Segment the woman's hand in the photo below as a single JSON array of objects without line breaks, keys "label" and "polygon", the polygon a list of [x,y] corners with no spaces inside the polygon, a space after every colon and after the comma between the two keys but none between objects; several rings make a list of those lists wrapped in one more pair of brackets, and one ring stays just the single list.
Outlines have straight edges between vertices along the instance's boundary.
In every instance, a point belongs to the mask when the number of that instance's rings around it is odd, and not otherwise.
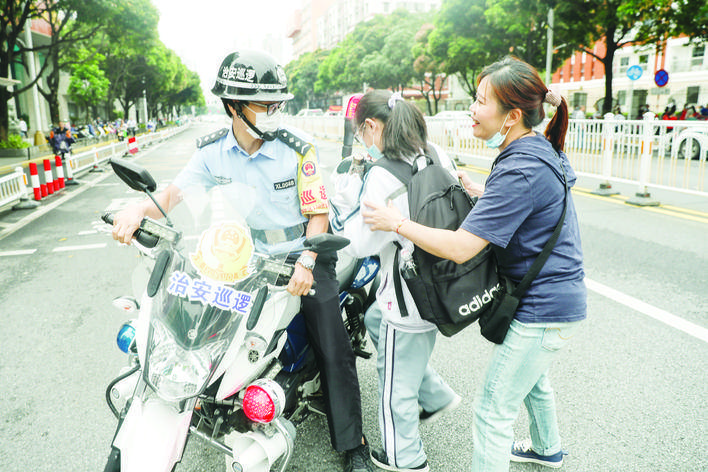
[{"label": "woman's hand", "polygon": [[459,170],[458,169],[457,174],[460,180],[468,194],[473,197],[477,196],[478,197],[482,196],[484,189],[484,185],[473,182],[466,172]]},{"label": "woman's hand", "polygon": [[393,203],[390,199],[387,206],[386,206],[367,201],[363,202],[365,207],[369,208],[369,210],[362,210],[363,221],[367,224],[371,225],[371,231],[396,231],[402,220],[404,220],[400,212],[393,204]]}]

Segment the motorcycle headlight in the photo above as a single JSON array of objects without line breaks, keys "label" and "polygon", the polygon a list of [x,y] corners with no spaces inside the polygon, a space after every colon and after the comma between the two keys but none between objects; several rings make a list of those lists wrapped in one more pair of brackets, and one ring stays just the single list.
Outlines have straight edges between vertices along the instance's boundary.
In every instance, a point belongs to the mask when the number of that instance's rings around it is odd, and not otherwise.
[{"label": "motorcycle headlight", "polygon": [[146,379],[150,386],[164,399],[170,401],[178,401],[194,397],[200,393],[209,379],[214,363],[219,361],[227,346],[227,340],[217,341],[193,350],[186,350],[177,345],[168,331],[161,322],[154,319],[152,325],[153,329],[148,349],[148,358],[145,371]]}]

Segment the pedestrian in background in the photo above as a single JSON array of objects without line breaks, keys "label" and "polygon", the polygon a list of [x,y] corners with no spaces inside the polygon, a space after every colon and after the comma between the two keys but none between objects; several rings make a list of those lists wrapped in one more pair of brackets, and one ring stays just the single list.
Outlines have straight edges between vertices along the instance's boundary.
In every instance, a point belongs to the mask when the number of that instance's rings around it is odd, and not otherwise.
[{"label": "pedestrian in background", "polygon": [[[530,462],[553,467],[561,467],[564,454],[558,429],[555,401],[548,374],[552,362],[586,317],[586,292],[578,220],[570,192],[566,195],[563,173],[567,176],[566,185],[572,186],[577,179],[563,150],[568,123],[568,110],[566,101],[548,89],[532,66],[515,58],[506,58],[487,67],[479,76],[476,100],[471,107],[474,136],[501,150],[494,162],[482,195],[459,229],[454,231],[426,227],[406,219],[394,206],[375,202],[365,202],[370,209],[362,212],[372,231],[395,231],[429,253],[461,263],[473,257],[490,243],[497,258],[500,273],[518,283],[549,239],[560,219],[567,198],[566,216],[557,242],[543,268],[521,299],[503,343],[494,347],[474,411],[472,471],[508,471],[509,461]],[[513,426],[522,401],[528,411],[530,422],[530,439],[514,443]],[[544,120],[543,102],[558,108],[542,136],[532,129]]]},{"label": "pedestrian in background", "polygon": [[[401,284],[405,306],[400,308],[392,277],[399,277],[399,269],[394,262],[399,243],[410,256],[414,247],[411,242],[394,233],[371,233],[360,212],[360,201],[367,200],[383,203],[390,199],[402,214],[408,216],[408,195],[401,181],[383,167],[373,166],[363,178],[363,162],[355,158],[348,173],[335,175],[331,222],[333,230],[351,240],[351,244],[343,250],[356,258],[380,254],[382,275],[375,303],[365,314],[365,323],[369,334],[377,349],[379,408],[379,425],[384,449],[371,449],[371,460],[383,470],[427,472],[429,467],[419,432],[419,420],[429,421],[458,406],[462,399],[428,364],[436,341],[437,326],[421,318],[406,284]],[[417,106],[402,99],[401,94],[383,90],[367,92],[357,105],[354,122],[357,138],[367,149],[369,156],[374,160],[384,159],[401,160],[412,166],[426,166],[425,154],[433,147],[442,165],[454,176],[456,168],[444,151],[428,142],[425,119]],[[422,417],[418,406],[423,408]]]},{"label": "pedestrian in background", "polygon": [[24,139],[28,137],[28,126],[26,121],[25,120],[24,116],[21,116],[19,122],[19,128],[21,135]]}]

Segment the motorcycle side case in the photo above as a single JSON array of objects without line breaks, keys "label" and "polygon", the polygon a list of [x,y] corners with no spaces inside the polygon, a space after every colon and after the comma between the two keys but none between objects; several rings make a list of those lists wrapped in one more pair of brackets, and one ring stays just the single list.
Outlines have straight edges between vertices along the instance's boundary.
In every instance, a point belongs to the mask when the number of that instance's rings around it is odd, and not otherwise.
[{"label": "motorcycle side case", "polygon": [[151,398],[144,402],[137,394],[133,399],[128,412],[113,442],[113,446],[120,450],[121,472],[171,472],[175,464],[180,461],[185,447],[192,414],[192,409],[179,413],[174,406],[156,398]]}]

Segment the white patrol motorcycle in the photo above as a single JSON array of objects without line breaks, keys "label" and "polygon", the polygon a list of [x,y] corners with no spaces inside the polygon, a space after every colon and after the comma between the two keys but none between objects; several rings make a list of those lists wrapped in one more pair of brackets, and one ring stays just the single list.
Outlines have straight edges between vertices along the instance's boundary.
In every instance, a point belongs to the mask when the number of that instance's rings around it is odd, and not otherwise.
[{"label": "white patrol motorcycle", "polygon": [[[225,454],[227,470],[238,472],[284,471],[293,453],[295,425],[311,412],[318,412],[319,373],[306,340],[304,320],[300,312],[300,298],[290,295],[285,288],[294,267],[286,262],[287,254],[271,255],[260,252],[245,219],[254,205],[254,189],[241,184],[220,185],[210,193],[193,189],[184,192],[185,207],[197,217],[197,223],[176,229],[166,215],[166,225],[146,217],[134,236],[144,264],[141,300],[127,296],[114,300],[114,305],[135,319],[125,322],[118,333],[117,344],[128,356],[128,366],[107,386],[106,401],[119,421],[104,472],[171,472],[180,461],[188,439],[195,436]],[[340,299],[345,323],[356,354],[367,358],[363,314],[373,298],[367,289],[379,269],[378,258],[341,261],[337,268],[340,282]],[[147,193],[151,199],[157,184],[146,170],[122,158],[109,161],[117,175],[133,189]],[[305,246],[321,254],[339,250],[349,242],[344,238],[325,233],[307,239]],[[113,218],[109,212],[102,217],[109,224]]]}]

